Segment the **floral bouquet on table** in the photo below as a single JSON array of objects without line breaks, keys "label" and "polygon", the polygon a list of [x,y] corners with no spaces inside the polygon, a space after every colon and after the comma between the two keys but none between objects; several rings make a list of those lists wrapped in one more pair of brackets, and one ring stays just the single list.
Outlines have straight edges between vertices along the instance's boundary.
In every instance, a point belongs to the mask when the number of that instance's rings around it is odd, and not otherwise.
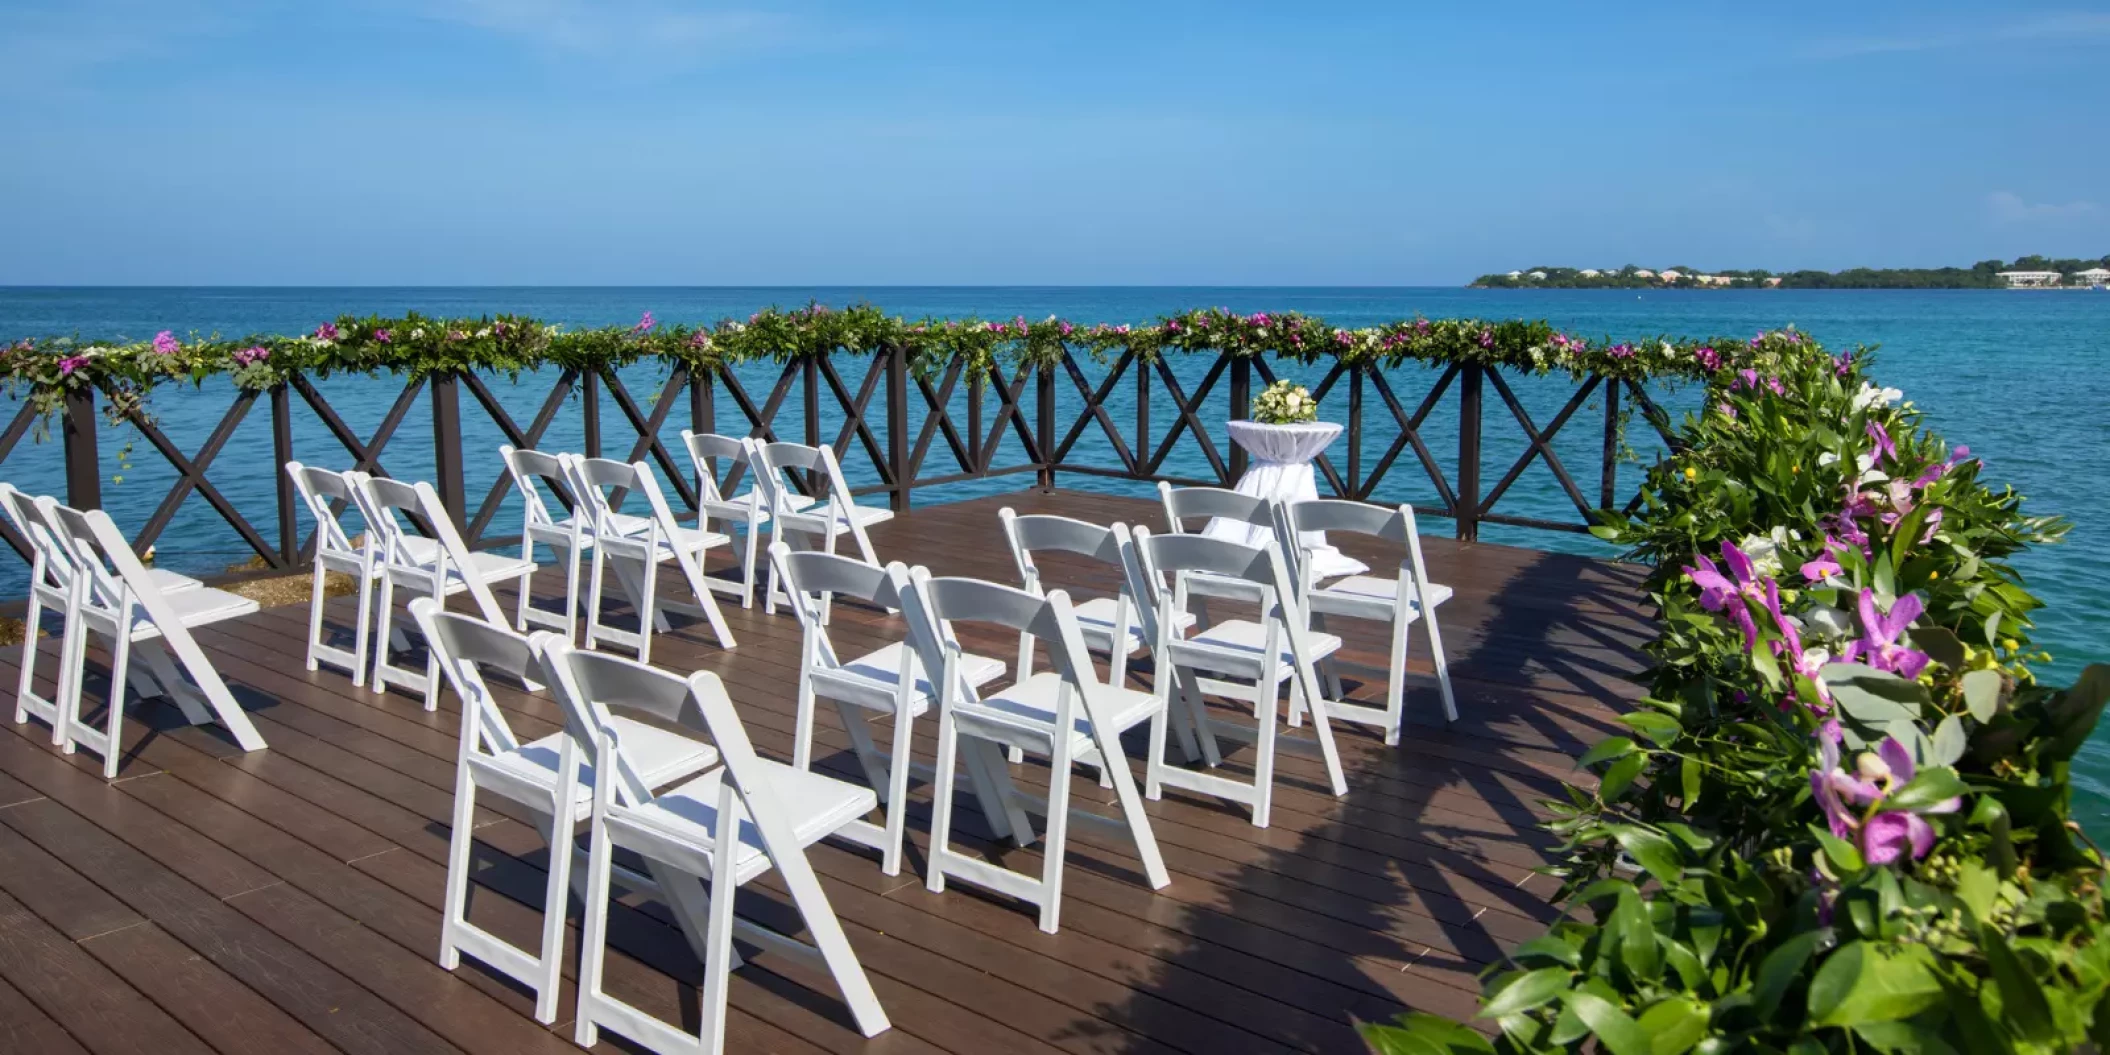
[{"label": "floral bouquet on table", "polygon": [[1318,403],[1304,386],[1285,380],[1272,383],[1252,401],[1250,415],[1253,420],[1265,424],[1291,424],[1311,422],[1317,419]]}]

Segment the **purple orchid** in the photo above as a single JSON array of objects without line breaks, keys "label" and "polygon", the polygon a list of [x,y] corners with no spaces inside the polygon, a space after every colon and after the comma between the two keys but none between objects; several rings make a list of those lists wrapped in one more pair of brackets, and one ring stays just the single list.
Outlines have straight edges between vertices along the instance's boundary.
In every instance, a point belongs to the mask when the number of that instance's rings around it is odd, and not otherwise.
[{"label": "purple orchid", "polygon": [[1949,458],[1940,463],[1931,465],[1913,481],[1913,487],[1917,489],[1925,488],[1938,480],[1959,465],[1971,460],[1969,446],[1958,445],[1953,451]]},{"label": "purple orchid", "polygon": [[1881,461],[1895,462],[1898,456],[1897,449],[1886,429],[1878,422],[1871,420],[1866,425],[1867,435],[1876,442]]},{"label": "purple orchid", "polygon": [[632,328],[633,333],[641,334],[653,330],[657,324],[651,312],[647,309],[642,315],[640,319]]},{"label": "purple orchid", "polygon": [[375,341],[379,343],[386,344],[392,343],[392,337],[391,332],[387,329],[376,329],[373,334]]},{"label": "purple orchid", "polygon": [[1819,736],[1820,767],[1810,774],[1813,793],[1834,836],[1844,839],[1858,834],[1861,853],[1870,865],[1889,865],[1908,855],[1914,860],[1922,858],[1932,849],[1935,831],[1921,813],[1946,814],[1961,809],[1961,799],[1954,798],[1916,811],[1883,808],[1887,799],[1896,789],[1912,782],[1917,770],[1909,749],[1894,737],[1886,738],[1873,753],[1864,753],[1857,759],[1855,772],[1849,773],[1841,767],[1838,746],[1832,738]]},{"label": "purple orchid", "polygon": [[1494,337],[1490,330],[1483,329],[1480,334],[1478,340],[1479,345],[1483,348],[1491,348],[1494,344]]},{"label": "purple orchid", "polygon": [[1831,575],[1843,574],[1843,568],[1834,555],[1837,549],[1844,548],[1842,544],[1827,536],[1823,554],[1803,564],[1799,570],[1808,582],[1819,582],[1828,579]]},{"label": "purple orchid", "polygon": [[1907,594],[1897,599],[1887,614],[1878,612],[1874,590],[1865,588],[1860,593],[1857,612],[1865,636],[1847,647],[1846,658],[1858,660],[1878,669],[1894,673],[1908,680],[1916,679],[1930,661],[1930,657],[1901,643],[1906,631],[1925,609],[1916,594]]},{"label": "purple orchid", "polygon": [[162,355],[173,355],[181,350],[181,344],[175,339],[170,331],[165,330],[157,333],[152,342],[153,350]]},{"label": "purple orchid", "polygon": [[86,356],[76,355],[62,358],[58,364],[59,370],[62,377],[67,376],[87,365],[89,360]]},{"label": "purple orchid", "polygon": [[1738,373],[1738,382],[1731,387],[1746,387],[1755,391],[1759,384],[1759,374],[1754,368],[1742,368]]},{"label": "purple orchid", "polygon": [[326,322],[319,326],[314,335],[317,340],[328,342],[335,342],[339,337],[339,330],[335,324]]},{"label": "purple orchid", "polygon": [[250,348],[237,351],[233,353],[234,360],[239,364],[246,367],[267,360],[269,356],[269,350],[261,346],[255,346]]},{"label": "purple orchid", "polygon": [[1765,595],[1750,558],[1731,542],[1723,540],[1721,544],[1722,558],[1728,570],[1728,576],[1703,554],[1694,554],[1697,564],[1683,569],[1687,575],[1703,591],[1699,602],[1705,610],[1723,612],[1744,632],[1746,651],[1756,647],[1757,627],[1746,602],[1763,603]]},{"label": "purple orchid", "polygon": [[1695,351],[1695,357],[1705,370],[1712,372],[1717,372],[1721,369],[1723,364],[1720,355],[1710,346],[1704,346]]},{"label": "purple orchid", "polygon": [[1630,358],[1635,354],[1633,349],[1628,343],[1621,343],[1611,347],[1608,354],[1615,359],[1623,359]]}]

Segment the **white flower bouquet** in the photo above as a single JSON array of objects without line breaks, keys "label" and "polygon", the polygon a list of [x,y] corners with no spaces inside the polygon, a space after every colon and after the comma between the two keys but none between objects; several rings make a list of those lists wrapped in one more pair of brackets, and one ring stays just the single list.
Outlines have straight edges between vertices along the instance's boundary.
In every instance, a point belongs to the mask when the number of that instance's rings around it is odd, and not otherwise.
[{"label": "white flower bouquet", "polygon": [[1318,403],[1304,386],[1285,380],[1272,383],[1252,401],[1250,415],[1253,420],[1266,424],[1290,424],[1316,421]]}]

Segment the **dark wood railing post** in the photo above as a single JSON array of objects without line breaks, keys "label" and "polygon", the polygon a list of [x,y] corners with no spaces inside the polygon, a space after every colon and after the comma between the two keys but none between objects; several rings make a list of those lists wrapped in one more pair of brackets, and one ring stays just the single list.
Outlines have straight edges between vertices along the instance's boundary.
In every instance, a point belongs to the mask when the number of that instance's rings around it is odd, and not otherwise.
[{"label": "dark wood railing post", "polygon": [[1349,404],[1347,432],[1347,479],[1348,493],[1340,497],[1352,499],[1362,498],[1361,473],[1361,461],[1363,428],[1364,366],[1356,365],[1349,368]]},{"label": "dark wood railing post", "polygon": [[464,477],[458,377],[453,371],[434,373],[430,382],[435,463],[435,489],[442,504],[454,520],[457,530],[465,530],[467,525],[466,492]]},{"label": "dark wood railing post", "polygon": [[1480,517],[1480,475],[1483,383],[1484,368],[1476,364],[1466,364],[1460,372],[1461,390],[1458,470],[1458,483],[1455,501],[1456,537],[1461,541],[1476,541]]},{"label": "dark wood railing post", "polygon": [[[690,405],[691,431],[700,434],[715,433],[714,371],[710,367],[699,364],[688,373]],[[698,478],[696,482],[699,504],[705,492],[704,465],[698,464],[696,468]]]},{"label": "dark wood railing post", "polygon": [[1135,360],[1137,385],[1136,400],[1136,434],[1135,453],[1139,469],[1146,465],[1152,451],[1150,398],[1151,388],[1151,374],[1150,365],[1138,354]]},{"label": "dark wood railing post", "polygon": [[292,567],[298,563],[299,540],[294,485],[283,467],[294,460],[291,418],[290,389],[283,382],[269,389],[274,457],[279,471],[273,473],[275,484],[279,553],[277,563],[279,567]]},{"label": "dark wood railing post", "polygon": [[[819,388],[819,374],[817,360],[809,354],[802,362],[802,400],[804,408],[804,442],[806,446],[818,448],[821,444]],[[805,474],[805,484],[808,495],[819,495],[821,486],[821,474],[816,470],[808,470]]]},{"label": "dark wood railing post", "polygon": [[1036,445],[1039,449],[1041,467],[1038,473],[1038,485],[1043,489],[1052,489],[1055,485],[1056,385],[1055,365],[1043,364],[1038,368],[1036,382]]},{"label": "dark wood railing post", "polygon": [[911,482],[912,468],[909,464],[908,353],[906,346],[896,344],[887,349],[885,386],[886,446],[888,469],[894,488],[890,497],[890,507],[896,514],[909,512],[911,505]]},{"label": "dark wood railing post", "polygon": [[101,508],[99,460],[95,400],[93,388],[70,388],[66,391],[62,430],[68,505],[81,510]]},{"label": "dark wood railing post", "polygon": [[[984,371],[975,370],[970,366],[968,406],[968,444],[973,473],[979,477],[988,467],[988,460],[993,457],[993,451],[985,455],[982,429],[983,415],[983,405],[987,375]],[[997,383],[1004,384],[1000,376]]]},{"label": "dark wood railing post", "polygon": [[[1248,418],[1250,413],[1252,364],[1249,357],[1240,356],[1233,359],[1230,366],[1229,419],[1242,420]],[[1229,482],[1233,484],[1246,473],[1250,457],[1245,449],[1227,437],[1226,441],[1230,447]]]},{"label": "dark wood railing post", "polygon": [[1606,397],[1606,413],[1603,440],[1601,494],[1601,508],[1612,509],[1617,499],[1620,396],[1621,383],[1616,379],[1605,379],[1604,386]]},{"label": "dark wood railing post", "polygon": [[602,441],[600,423],[600,399],[601,377],[599,367],[589,367],[582,371],[581,402],[585,457],[598,458],[602,456]]}]

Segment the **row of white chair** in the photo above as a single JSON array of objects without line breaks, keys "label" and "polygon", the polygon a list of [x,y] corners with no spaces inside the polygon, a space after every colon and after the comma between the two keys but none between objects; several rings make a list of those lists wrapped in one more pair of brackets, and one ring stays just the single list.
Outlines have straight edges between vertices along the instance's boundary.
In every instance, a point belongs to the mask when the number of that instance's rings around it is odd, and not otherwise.
[{"label": "row of white chair", "polygon": [[[84,746],[102,756],[105,779],[115,779],[123,755],[122,728],[128,685],[142,697],[168,696],[193,724],[218,720],[245,751],[263,748],[264,742],[189,630],[257,612],[256,601],[202,585],[195,579],[143,565],[113,521],[102,510],[78,510],[0,482],[0,508],[31,548],[31,573],[15,714],[17,724],[36,717],[50,724],[53,744],[69,754]],[[84,710],[87,649],[91,635],[106,641],[111,656],[107,700],[99,725],[88,720]],[[46,611],[63,616],[63,627],[55,692],[48,698],[36,694],[34,682],[42,617]],[[130,665],[136,645],[146,670]]]}]

